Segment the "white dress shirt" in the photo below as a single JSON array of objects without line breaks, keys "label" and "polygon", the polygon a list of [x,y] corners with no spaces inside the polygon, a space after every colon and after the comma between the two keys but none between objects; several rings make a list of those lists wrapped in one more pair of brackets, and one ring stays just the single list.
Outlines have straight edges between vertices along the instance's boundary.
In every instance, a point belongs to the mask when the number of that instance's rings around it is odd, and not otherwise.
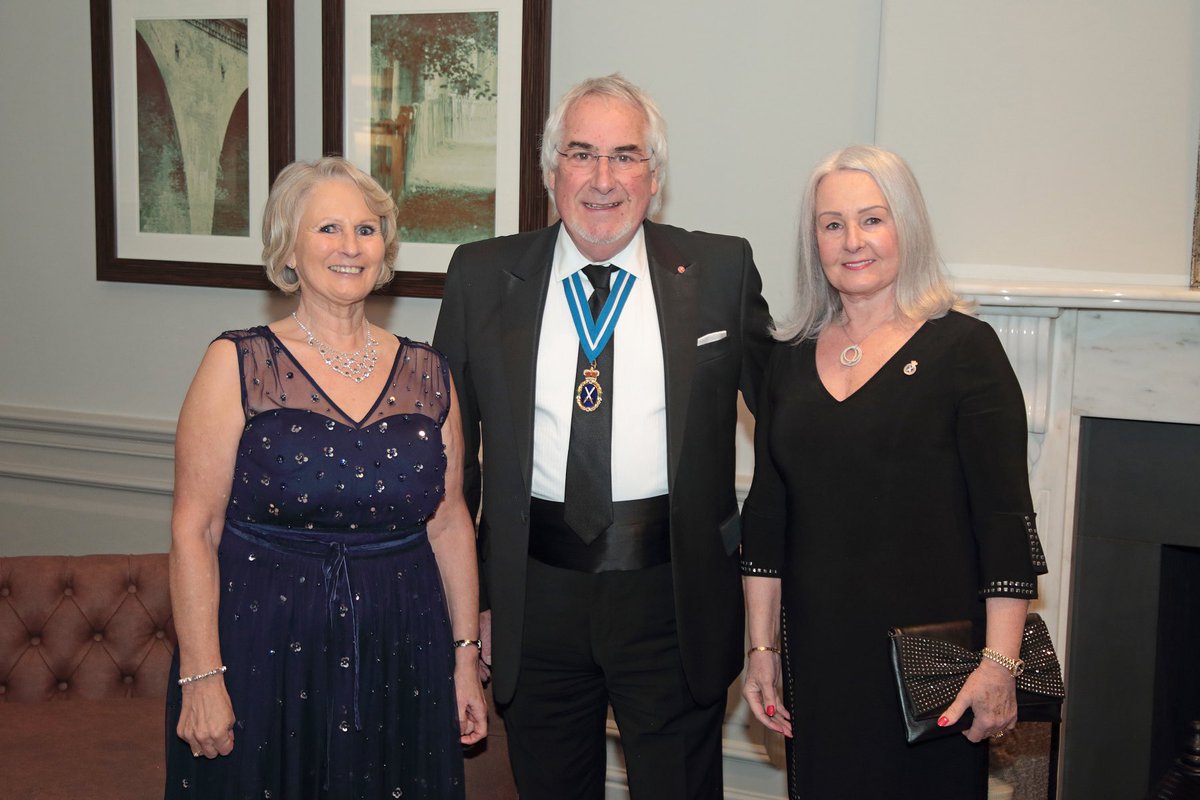
[{"label": "white dress shirt", "polygon": [[[641,226],[629,244],[609,262],[636,277],[609,346],[615,346],[613,376],[599,376],[605,402],[612,402],[612,488],[614,501],[634,500],[668,493],[665,387],[662,345],[644,241],[644,230]],[[564,227],[559,228],[537,354],[535,396],[532,493],[537,498],[560,502],[564,500],[565,476],[576,385],[583,379],[576,369],[580,344],[563,287],[563,280],[591,263],[578,249]],[[580,275],[590,298],[591,287],[586,275]]]}]

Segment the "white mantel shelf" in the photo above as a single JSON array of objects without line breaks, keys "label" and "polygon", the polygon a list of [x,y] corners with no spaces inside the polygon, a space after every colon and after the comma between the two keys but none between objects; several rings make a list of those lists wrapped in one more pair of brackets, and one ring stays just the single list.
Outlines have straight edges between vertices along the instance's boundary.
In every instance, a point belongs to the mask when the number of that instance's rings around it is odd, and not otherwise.
[{"label": "white mantel shelf", "polygon": [[1002,282],[967,279],[954,279],[953,284],[956,291],[986,307],[1037,308],[1062,308],[1169,312],[1200,314],[1200,290],[1183,287],[1132,285],[1100,285],[1022,281]]}]

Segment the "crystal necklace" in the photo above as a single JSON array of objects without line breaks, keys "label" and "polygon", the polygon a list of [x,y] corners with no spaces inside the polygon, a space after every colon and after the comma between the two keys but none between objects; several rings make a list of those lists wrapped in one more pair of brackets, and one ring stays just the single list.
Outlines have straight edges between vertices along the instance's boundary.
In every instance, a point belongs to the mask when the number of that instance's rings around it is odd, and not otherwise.
[{"label": "crystal necklace", "polygon": [[881,327],[894,319],[894,317],[885,320],[872,327],[866,334],[859,339],[857,343],[850,337],[844,323],[839,324],[844,336],[851,344],[843,349],[839,355],[839,362],[846,367],[852,367],[860,362],[863,354],[860,344]]},{"label": "crystal necklace", "polygon": [[331,347],[316,337],[310,329],[299,320],[297,314],[293,311],[292,316],[301,330],[307,335],[307,345],[316,350],[326,365],[337,373],[358,383],[367,379],[372,373],[377,363],[379,342],[371,335],[369,322],[364,318],[365,345],[361,351],[344,352]]}]

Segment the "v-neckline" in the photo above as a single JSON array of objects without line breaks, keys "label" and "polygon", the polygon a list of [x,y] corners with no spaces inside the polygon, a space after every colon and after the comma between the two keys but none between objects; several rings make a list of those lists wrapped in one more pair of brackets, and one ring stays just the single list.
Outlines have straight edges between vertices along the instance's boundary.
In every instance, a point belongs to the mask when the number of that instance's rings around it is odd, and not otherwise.
[{"label": "v-neckline", "polygon": [[268,326],[264,326],[276,343],[327,402],[346,420],[350,421],[356,429],[361,429],[374,413],[379,406],[391,385],[404,345],[403,338],[396,336],[398,346],[388,376],[375,399],[364,415],[360,418],[356,418],[349,414],[331,397],[323,386],[317,381],[274,330]]},{"label": "v-neckline", "polygon": [[827,397],[839,406],[846,403],[866,389],[900,357],[918,335],[926,329],[929,320],[925,320],[897,349],[896,352],[883,363],[856,389],[840,400],[836,397],[826,384],[817,365],[816,354],[817,341],[813,339],[813,367],[817,380]]}]

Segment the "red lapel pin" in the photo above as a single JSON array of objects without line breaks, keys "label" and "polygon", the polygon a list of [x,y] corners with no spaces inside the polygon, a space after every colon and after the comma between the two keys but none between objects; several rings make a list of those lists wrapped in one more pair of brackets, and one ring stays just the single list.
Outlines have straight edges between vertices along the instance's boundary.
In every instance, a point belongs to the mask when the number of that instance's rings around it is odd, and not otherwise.
[{"label": "red lapel pin", "polygon": [[677,273],[680,274],[684,274],[686,270],[686,266],[684,265],[681,265],[677,266]]}]

